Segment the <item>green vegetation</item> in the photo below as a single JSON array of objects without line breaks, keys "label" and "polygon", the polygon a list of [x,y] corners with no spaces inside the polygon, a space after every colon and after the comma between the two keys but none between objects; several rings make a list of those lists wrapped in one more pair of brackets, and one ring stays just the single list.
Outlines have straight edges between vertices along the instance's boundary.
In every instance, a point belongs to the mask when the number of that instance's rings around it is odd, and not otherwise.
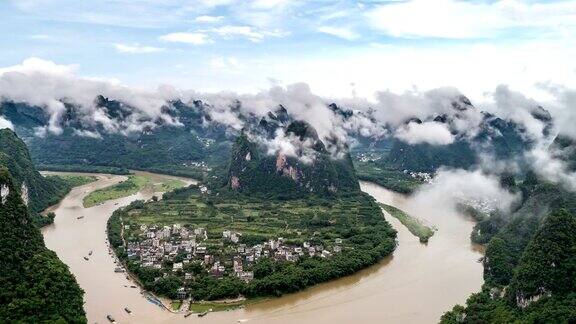
[{"label": "green vegetation", "polygon": [[75,281],[67,266],[58,259],[55,253],[46,248],[40,231],[33,223],[30,215],[20,196],[20,193],[10,177],[8,170],[0,167],[0,187],[4,188],[0,208],[0,258],[2,265],[2,274],[0,278],[0,322],[5,323],[85,323],[86,319],[83,307],[83,292]]},{"label": "green vegetation", "polygon": [[148,176],[144,175],[130,175],[127,180],[125,180],[115,185],[94,191],[85,197],[83,202],[85,209],[102,203],[106,201],[126,197],[136,193],[142,189],[146,188],[154,192],[166,192],[183,186],[185,184],[182,181],[174,179],[164,179],[160,182],[155,182],[155,180]]},{"label": "green vegetation", "polygon": [[396,218],[414,235],[419,238],[421,243],[428,243],[429,238],[433,236],[435,231],[431,228],[425,225],[418,219],[411,216],[405,212],[395,207],[385,204],[379,203],[380,206],[392,216]]},{"label": "green vegetation", "polygon": [[180,310],[180,309],[182,305],[182,301],[180,300],[173,300],[175,301],[171,301],[170,304],[171,309],[176,311]]},{"label": "green vegetation", "polygon": [[[236,309],[245,306],[252,302],[247,300],[240,300],[242,301],[226,302],[196,302],[190,304],[190,311],[196,313],[210,312],[227,311]],[[260,299],[255,299],[258,300]]]},{"label": "green vegetation", "polygon": [[34,224],[40,227],[52,223],[54,217],[46,217],[41,215],[41,212],[48,207],[57,203],[67,194],[74,185],[67,180],[59,177],[52,176],[44,177],[35,169],[25,144],[15,133],[8,129],[2,129],[0,132],[0,166],[3,166],[10,170],[16,189],[20,192],[27,198],[30,211]]},{"label": "green vegetation", "polygon": [[[380,208],[370,196],[362,193],[350,193],[331,198],[312,196],[306,199],[281,200],[277,199],[262,200],[258,197],[243,195],[221,190],[218,194],[201,194],[198,187],[192,186],[185,189],[178,189],[165,195],[163,200],[149,203],[137,202],[115,212],[108,222],[109,239],[117,254],[126,264],[128,269],[137,276],[147,290],[172,298],[176,298],[178,288],[184,287],[187,294],[197,300],[218,300],[224,298],[276,296],[297,291],[316,284],[348,275],[376,263],[394,250],[396,233],[385,220]],[[149,230],[157,227],[156,233],[165,226],[172,226],[178,224],[189,232],[202,228],[206,230],[207,238],[196,236],[196,243],[206,247],[206,253],[212,257],[207,265],[196,261],[197,256],[192,256],[182,270],[172,271],[173,264],[186,260],[186,253],[179,252],[172,256],[166,254],[157,261],[161,268],[147,267],[122,241],[122,227],[127,244],[138,244],[143,247],[143,224]],[[332,251],[323,257],[318,252],[311,256],[307,251],[288,261],[272,253],[250,261],[248,253],[240,254],[236,249],[242,244],[248,248],[281,238],[285,249],[292,251],[308,242],[312,246],[322,246],[322,250]],[[241,256],[245,271],[253,272],[253,280],[245,281],[239,279],[232,270],[232,260]],[[223,232],[227,230],[240,234],[240,242],[234,243],[223,239]],[[222,273],[215,274],[209,268],[216,260],[227,269]],[[180,239],[180,234],[172,233],[172,238]],[[341,247],[341,252],[335,248],[336,244]],[[191,275],[186,280],[184,273]]]},{"label": "green vegetation", "polygon": [[357,174],[358,179],[375,183],[393,191],[406,194],[410,194],[416,190],[424,182],[398,170],[387,167],[378,162],[363,162],[355,161],[354,164]]},{"label": "green vegetation", "polygon": [[97,177],[93,176],[71,175],[56,175],[55,177],[59,178],[66,182],[70,187],[76,187],[91,183],[96,181]]},{"label": "green vegetation", "polygon": [[311,195],[328,196],[347,191],[356,192],[360,190],[350,155],[348,154],[338,159],[333,158],[317,135],[314,129],[309,124],[302,122],[293,122],[287,128],[286,132],[292,132],[303,140],[311,142],[312,149],[307,152],[307,160],[312,159],[314,163],[303,162],[303,157],[293,157],[280,154],[270,155],[266,153],[266,149],[250,141],[247,135],[243,133],[238,137],[232,150],[226,185],[233,190],[247,194],[257,194],[270,197],[283,197],[283,199],[303,198]]},{"label": "green vegetation", "polygon": [[576,194],[568,191],[559,186],[541,181],[529,172],[519,184],[511,181],[512,191],[519,191],[523,193],[523,202],[512,215],[504,215],[496,214],[485,217],[477,224],[472,237],[477,242],[486,242],[486,255],[484,259],[484,276],[485,282],[482,291],[471,296],[465,306],[456,306],[442,317],[442,323],[572,323],[576,321],[576,283],[573,275],[576,270]]},{"label": "green vegetation", "polygon": [[109,166],[85,165],[66,165],[44,164],[38,164],[37,167],[38,170],[48,171],[71,172],[97,173],[109,174],[126,175],[130,174],[130,170],[126,168],[113,167]]}]

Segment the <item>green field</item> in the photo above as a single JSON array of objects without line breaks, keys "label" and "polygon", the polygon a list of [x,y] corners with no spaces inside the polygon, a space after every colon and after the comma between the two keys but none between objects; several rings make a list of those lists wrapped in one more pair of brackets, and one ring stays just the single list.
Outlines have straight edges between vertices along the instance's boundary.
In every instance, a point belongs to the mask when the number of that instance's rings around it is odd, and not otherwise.
[{"label": "green field", "polygon": [[399,170],[385,167],[374,162],[365,162],[355,161],[354,166],[356,170],[358,179],[375,183],[393,191],[406,194],[412,194],[423,182],[410,176]]},{"label": "green field", "polygon": [[57,175],[55,176],[62,179],[72,187],[76,187],[84,185],[93,182],[97,180],[97,176],[90,176],[70,175]]},{"label": "green field", "polygon": [[[125,208],[116,211],[108,222],[109,239],[117,254],[131,272],[138,277],[145,289],[169,298],[176,298],[176,288],[184,287],[188,295],[196,301],[208,301],[237,298],[243,296],[249,299],[280,295],[297,291],[316,284],[348,275],[374,264],[392,252],[396,245],[396,232],[385,220],[379,207],[369,195],[362,193],[347,194],[336,198],[323,198],[312,196],[306,199],[268,200],[222,191],[217,194],[203,195],[195,185],[185,189],[178,189],[165,195],[163,200],[144,203],[136,202]],[[187,258],[186,252],[179,252],[171,257],[164,253],[159,268],[144,267],[138,257],[129,257],[122,236],[128,244],[142,244],[146,239],[146,232],[153,228],[157,229],[178,224],[189,231],[199,228],[206,229],[207,237],[202,236],[196,239],[214,259],[206,264],[194,256],[181,270],[173,271],[172,265]],[[248,262],[248,252],[244,254],[237,251],[237,247],[241,244],[251,248],[280,238],[283,242],[283,247],[291,251],[309,245],[318,247],[318,253],[312,256],[307,252],[302,254],[295,260],[289,261],[272,255]],[[253,280],[246,282],[239,280],[233,271],[232,260],[238,256],[244,261],[244,271],[251,271],[255,274]],[[225,271],[218,279],[210,273],[210,265],[215,259],[225,266]],[[240,305],[210,305],[201,303],[192,305],[194,311],[235,307]],[[238,244],[222,238],[224,230],[241,234]],[[169,238],[164,237],[161,242],[180,242],[179,234],[174,234]],[[320,257],[322,251],[332,251],[328,257]]]},{"label": "green field", "polygon": [[414,235],[419,238],[421,243],[427,243],[430,237],[434,235],[435,230],[425,225],[419,220],[411,216],[405,212],[395,207],[385,204],[379,203],[380,206],[392,216],[396,218]]},{"label": "green field", "polygon": [[155,182],[151,177],[144,175],[130,175],[127,180],[121,182],[115,185],[105,188],[93,191],[83,199],[83,204],[85,208],[88,208],[100,204],[106,201],[126,197],[136,193],[141,190],[147,188],[155,192],[167,192],[180,187],[184,186],[184,182],[174,179],[164,179],[160,182]]}]

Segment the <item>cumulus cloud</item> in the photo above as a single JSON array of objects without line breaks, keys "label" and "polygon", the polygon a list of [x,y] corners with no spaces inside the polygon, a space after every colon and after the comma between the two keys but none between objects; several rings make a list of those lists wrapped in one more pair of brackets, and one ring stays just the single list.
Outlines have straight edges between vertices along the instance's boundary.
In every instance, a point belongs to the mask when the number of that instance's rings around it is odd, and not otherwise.
[{"label": "cumulus cloud", "polygon": [[10,121],[6,119],[2,116],[0,116],[0,129],[4,129],[7,128],[13,130],[13,125]]},{"label": "cumulus cloud", "polygon": [[396,130],[395,137],[409,144],[417,144],[426,143],[434,145],[447,145],[454,142],[454,137],[445,125],[437,122],[431,121],[433,122],[427,122],[419,123],[411,122],[407,125],[401,127]]}]

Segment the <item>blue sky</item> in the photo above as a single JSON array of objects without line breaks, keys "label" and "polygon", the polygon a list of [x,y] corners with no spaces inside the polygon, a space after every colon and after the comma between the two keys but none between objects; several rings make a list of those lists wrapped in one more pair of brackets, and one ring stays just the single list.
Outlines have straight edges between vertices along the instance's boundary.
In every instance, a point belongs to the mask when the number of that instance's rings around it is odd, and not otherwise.
[{"label": "blue sky", "polygon": [[193,1],[171,0],[158,1],[148,0],[1,0],[0,5],[0,68],[17,65],[27,58],[36,57],[63,65],[76,65],[81,76],[113,79],[128,85],[151,87],[164,84],[207,91],[223,90],[254,91],[278,83],[308,82],[318,94],[334,95],[355,93],[365,95],[384,89],[400,91],[414,87],[425,89],[443,86],[454,86],[477,97],[503,83],[536,95],[541,84],[576,85],[576,49],[574,42],[576,27],[576,1],[470,1],[436,0],[395,1],[201,0]]}]

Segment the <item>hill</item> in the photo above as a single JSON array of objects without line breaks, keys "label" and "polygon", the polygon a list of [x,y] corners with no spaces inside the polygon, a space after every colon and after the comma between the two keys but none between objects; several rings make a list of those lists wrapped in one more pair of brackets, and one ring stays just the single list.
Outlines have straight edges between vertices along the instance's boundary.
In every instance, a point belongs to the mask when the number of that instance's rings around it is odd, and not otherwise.
[{"label": "hill", "polygon": [[[217,165],[221,157],[228,156],[231,145],[224,128],[217,125],[208,125],[205,121],[210,118],[204,111],[204,104],[198,100],[186,105],[180,101],[170,102],[163,108],[166,115],[178,120],[177,124],[159,120],[143,119],[135,115],[135,109],[121,102],[99,96],[94,99],[94,106],[105,114],[115,128],[110,130],[103,125],[94,122],[90,123],[83,119],[82,109],[69,103],[64,103],[66,110],[58,126],[62,133],[42,132],[42,136],[38,136],[38,132],[50,125],[49,115],[42,108],[22,103],[6,102],[0,103],[0,113],[13,123],[15,130],[27,143],[34,161],[40,168],[57,170],[98,171],[101,166],[121,170],[128,168],[191,176],[200,178],[207,170],[206,164]],[[131,130],[136,124],[142,127]]]},{"label": "hill", "polygon": [[71,187],[66,181],[56,177],[44,177],[35,169],[26,145],[15,133],[8,129],[2,129],[0,132],[0,166],[6,167],[10,172],[13,178],[14,184],[21,194],[24,201],[29,207],[31,212],[34,216],[35,222],[42,222],[46,221],[38,215],[44,209],[58,202],[64,195],[68,193]]},{"label": "hill", "polygon": [[18,189],[6,168],[0,167],[0,221],[2,225],[0,229],[0,256],[3,266],[0,278],[0,321],[24,323],[55,322],[86,323],[83,307],[83,293],[66,266],[57,258],[56,254],[46,248],[40,231],[34,224],[26,206],[22,200]]},{"label": "hill", "polygon": [[341,152],[341,156],[335,156],[328,151],[327,147],[310,124],[300,121],[293,121],[285,126],[277,126],[284,130],[288,137],[292,146],[296,148],[294,154],[290,155],[279,151],[271,154],[265,144],[258,144],[251,140],[246,133],[242,133],[237,139],[233,147],[228,172],[227,185],[230,189],[244,193],[257,193],[270,196],[291,197],[313,194],[326,196],[344,192],[356,192],[360,190],[350,155],[347,151]]},{"label": "hill", "polygon": [[508,323],[512,322],[533,323],[570,323],[576,320],[576,288],[572,274],[576,263],[576,194],[566,190],[560,186],[535,177],[532,173],[528,173],[521,183],[511,189],[523,192],[524,198],[522,203],[512,215],[493,215],[477,224],[473,236],[476,241],[487,242],[484,263],[484,275],[485,283],[481,292],[473,295],[468,299],[466,307],[458,306],[443,316],[442,323]]}]

